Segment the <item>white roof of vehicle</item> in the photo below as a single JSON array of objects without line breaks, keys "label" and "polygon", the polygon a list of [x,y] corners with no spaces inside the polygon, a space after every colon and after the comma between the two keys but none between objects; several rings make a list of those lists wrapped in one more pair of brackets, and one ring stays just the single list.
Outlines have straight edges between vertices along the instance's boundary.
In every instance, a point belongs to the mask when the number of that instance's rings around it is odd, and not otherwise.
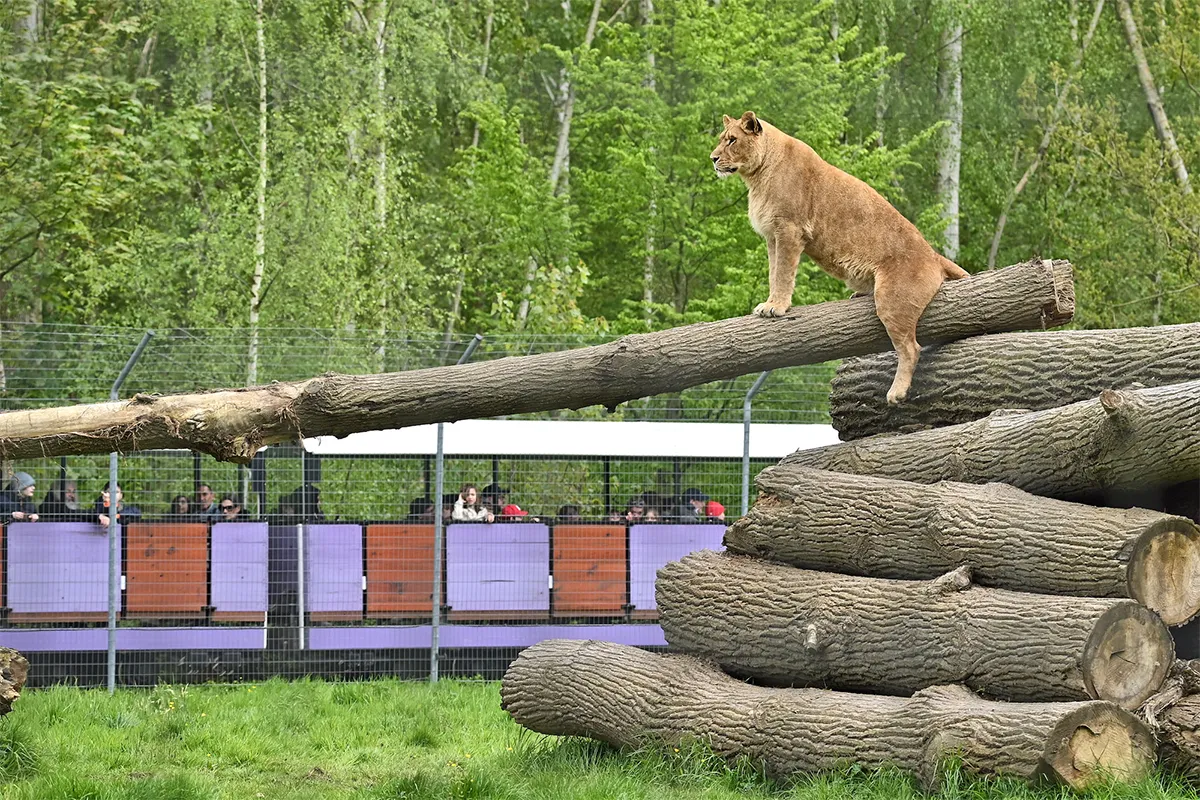
[{"label": "white roof of vehicle", "polygon": [[[739,423],[697,423],[675,422],[530,420],[466,420],[444,425],[444,453],[448,456],[636,457],[741,458],[743,448],[743,426]],[[342,438],[323,436],[304,439],[304,449],[311,454],[334,456],[406,455],[411,456],[435,455],[437,426],[432,424],[391,430],[355,433]],[[779,459],[795,451],[837,443],[839,438],[832,425],[755,423],[751,424],[750,457],[757,459]]]}]

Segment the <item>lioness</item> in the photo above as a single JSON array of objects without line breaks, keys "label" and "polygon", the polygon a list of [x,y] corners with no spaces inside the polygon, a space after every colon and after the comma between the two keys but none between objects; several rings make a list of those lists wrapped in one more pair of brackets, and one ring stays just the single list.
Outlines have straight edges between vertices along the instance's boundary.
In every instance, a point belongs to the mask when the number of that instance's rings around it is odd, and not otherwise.
[{"label": "lioness", "polygon": [[963,269],[934,251],[915,226],[866,183],[823,161],[809,145],[788,135],[748,111],[738,120],[725,115],[719,144],[710,155],[718,177],[738,174],[749,188],[749,218],[754,230],[766,240],[768,248],[770,291],[767,301],[755,307],[754,314],[769,317],[782,315],[790,308],[799,258],[804,251],[827,273],[845,282],[856,294],[874,294],[876,311],[898,354],[898,366],[886,399],[893,405],[904,401],[920,354],[915,332],[919,318],[945,279],[957,280],[969,276]]}]

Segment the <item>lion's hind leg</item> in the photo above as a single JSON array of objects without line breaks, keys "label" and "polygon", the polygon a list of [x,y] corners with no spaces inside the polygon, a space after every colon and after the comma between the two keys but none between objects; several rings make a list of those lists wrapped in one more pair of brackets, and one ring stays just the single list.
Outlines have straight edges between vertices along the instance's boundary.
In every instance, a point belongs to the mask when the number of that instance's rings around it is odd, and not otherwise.
[{"label": "lion's hind leg", "polygon": [[936,265],[922,265],[923,269],[893,262],[890,269],[877,269],[874,295],[877,314],[888,333],[898,356],[898,364],[892,385],[887,394],[888,404],[899,404],[906,398],[920,354],[920,348],[916,336],[917,324],[927,305],[937,292],[943,280],[940,268]]}]

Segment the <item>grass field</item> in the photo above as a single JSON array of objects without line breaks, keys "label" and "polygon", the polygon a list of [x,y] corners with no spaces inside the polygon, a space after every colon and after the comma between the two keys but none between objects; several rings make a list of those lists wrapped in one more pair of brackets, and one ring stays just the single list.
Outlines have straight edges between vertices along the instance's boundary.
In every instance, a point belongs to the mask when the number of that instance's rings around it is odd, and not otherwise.
[{"label": "grass field", "polygon": [[[143,691],[123,690],[111,698],[103,691],[56,688],[27,692],[12,714],[0,721],[0,797],[36,800],[134,798],[145,800],[352,798],[375,800],[442,800],[446,798],[556,799],[675,798],[811,798],[815,800],[886,800],[923,796],[909,779],[897,773],[843,773],[810,778],[788,785],[770,783],[748,767],[730,766],[702,750],[622,752],[583,740],[557,740],[525,733],[500,710],[497,683],[445,681],[437,686],[383,680],[366,682],[274,681],[255,685],[166,687]],[[1031,789],[1015,782],[970,780],[953,770],[946,773],[937,798],[1047,799],[1072,796],[1055,788]],[[1197,794],[1176,778],[1158,777],[1133,787],[1108,787],[1092,794],[1104,798],[1197,798]]]}]

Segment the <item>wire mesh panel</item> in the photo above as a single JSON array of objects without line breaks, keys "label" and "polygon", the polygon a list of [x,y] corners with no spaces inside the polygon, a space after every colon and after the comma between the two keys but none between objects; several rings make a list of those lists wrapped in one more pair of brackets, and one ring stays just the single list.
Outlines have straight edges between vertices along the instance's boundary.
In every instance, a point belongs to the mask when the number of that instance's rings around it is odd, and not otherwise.
[{"label": "wire mesh panel", "polygon": [[[0,545],[0,644],[23,650],[34,663],[32,681],[103,685],[108,642],[116,648],[118,682],[143,686],[165,681],[255,680],[270,676],[428,676],[436,621],[440,674],[498,677],[519,649],[546,638],[602,639],[645,647],[665,646],[653,597],[656,569],[696,548],[720,548],[724,527],[741,510],[743,398],[755,375],[632,402],[612,413],[596,408],[446,425],[440,496],[432,428],[407,445],[380,431],[335,449],[322,439],[273,445],[242,466],[184,450],[121,453],[117,492],[108,492],[108,456],[72,456],[5,464]],[[5,388],[3,410],[105,399],[116,371],[139,340],[140,330],[6,324],[0,346]],[[259,375],[264,380],[295,380],[330,370],[360,372],[433,366],[456,361],[467,339],[432,334],[388,339],[383,359],[371,337],[339,331],[263,331]],[[238,385],[244,372],[245,331],[164,331],[152,340],[123,391],[182,392]],[[756,440],[778,440],[752,451],[751,477],[791,448],[818,440],[800,434],[826,421],[825,402],[831,366],[777,371],[754,402]],[[599,340],[511,336],[487,339],[474,358],[485,359],[596,344]],[[117,516],[116,628],[108,627],[110,589],[108,519]],[[763,429],[765,422],[804,423]]]}]

